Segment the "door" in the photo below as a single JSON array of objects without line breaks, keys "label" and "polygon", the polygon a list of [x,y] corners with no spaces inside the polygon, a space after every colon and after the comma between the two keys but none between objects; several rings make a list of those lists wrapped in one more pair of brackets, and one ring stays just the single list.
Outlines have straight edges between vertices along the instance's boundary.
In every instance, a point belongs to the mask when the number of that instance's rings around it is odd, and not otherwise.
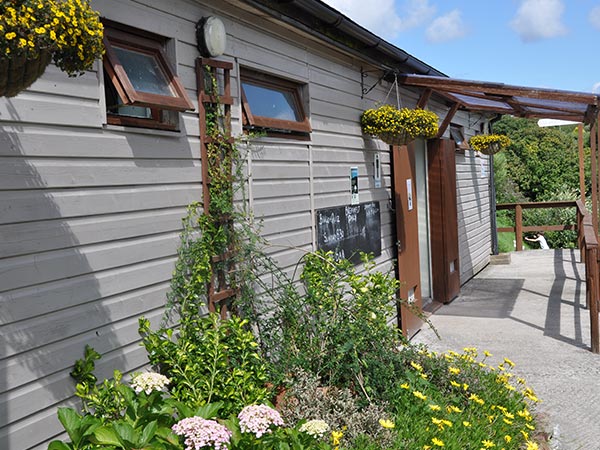
[{"label": "door", "polygon": [[[396,226],[398,263],[398,276],[401,283],[400,290],[400,297],[410,303],[412,308],[422,309],[418,224],[418,203],[416,195],[416,177],[414,145],[419,145],[412,143],[407,146],[396,146],[392,148],[394,182],[394,198]],[[400,312],[401,327],[405,337],[411,337],[420,329],[422,322],[418,316],[411,312],[409,308],[402,306]]]},{"label": "door", "polygon": [[458,233],[456,178],[455,145],[454,141],[447,139],[435,139],[428,142],[428,163],[431,241],[431,255],[433,300],[443,303],[448,303],[458,295],[460,290],[460,279]]}]

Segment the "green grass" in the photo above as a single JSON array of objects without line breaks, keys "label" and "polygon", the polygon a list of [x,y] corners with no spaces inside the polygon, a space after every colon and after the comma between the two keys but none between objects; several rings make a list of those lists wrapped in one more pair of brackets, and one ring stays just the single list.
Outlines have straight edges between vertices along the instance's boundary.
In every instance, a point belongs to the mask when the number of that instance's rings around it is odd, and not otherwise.
[{"label": "green grass", "polygon": [[[503,253],[515,251],[515,232],[498,232],[498,247],[499,253]],[[505,216],[497,215],[497,228],[515,226],[511,219]]]}]

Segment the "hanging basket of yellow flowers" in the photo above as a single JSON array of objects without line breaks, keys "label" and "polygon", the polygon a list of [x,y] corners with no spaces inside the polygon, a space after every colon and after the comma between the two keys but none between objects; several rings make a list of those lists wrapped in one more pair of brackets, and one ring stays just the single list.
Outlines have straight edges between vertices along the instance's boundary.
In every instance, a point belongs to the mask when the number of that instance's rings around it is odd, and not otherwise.
[{"label": "hanging basket of yellow flowers", "polygon": [[389,145],[405,145],[417,138],[422,137],[426,139],[435,137],[438,132],[438,116],[433,112],[421,109],[397,108],[391,105],[383,105],[377,108],[364,111],[361,116],[361,124],[363,133],[378,137]]},{"label": "hanging basket of yellow flowers", "polygon": [[475,135],[469,139],[469,144],[472,149],[486,155],[492,155],[498,153],[509,145],[511,141],[508,137],[504,135],[494,134],[489,134],[487,135]]},{"label": "hanging basket of yellow flowers", "polygon": [[104,51],[103,40],[103,28],[98,12],[92,10],[87,0],[0,0],[0,96],[10,97],[14,96],[35,82],[44,72],[51,60],[70,76],[75,76],[91,68],[95,60],[101,57]]}]

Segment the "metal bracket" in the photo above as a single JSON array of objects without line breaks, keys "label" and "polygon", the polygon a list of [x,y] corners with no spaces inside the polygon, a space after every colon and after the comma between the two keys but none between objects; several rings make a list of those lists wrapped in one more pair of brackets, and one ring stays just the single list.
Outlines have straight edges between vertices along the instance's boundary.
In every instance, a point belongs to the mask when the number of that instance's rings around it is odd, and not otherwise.
[{"label": "metal bracket", "polygon": [[368,73],[373,72],[377,72],[380,70],[364,70],[361,66],[361,99],[364,99],[364,96],[373,90],[391,71],[384,70],[381,76],[371,87],[367,88],[365,86],[365,80],[368,76]]}]

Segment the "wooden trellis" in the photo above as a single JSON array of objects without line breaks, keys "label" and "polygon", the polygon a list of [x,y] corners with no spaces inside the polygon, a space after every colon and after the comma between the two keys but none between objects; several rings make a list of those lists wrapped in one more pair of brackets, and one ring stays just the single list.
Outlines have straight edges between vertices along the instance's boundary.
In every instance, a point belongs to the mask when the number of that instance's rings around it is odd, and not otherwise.
[{"label": "wooden trellis", "polygon": [[[196,62],[196,70],[198,86],[198,100],[201,148],[203,195],[203,205],[204,213],[213,219],[215,227],[225,227],[225,234],[230,237],[224,253],[212,256],[211,261],[212,276],[208,284],[208,308],[210,312],[220,311],[222,317],[226,316],[231,301],[237,294],[237,290],[230,285],[235,268],[235,254],[234,245],[231,240],[234,225],[231,215],[225,214],[216,214],[211,209],[211,167],[227,172],[229,181],[232,182],[232,172],[231,155],[217,154],[210,154],[209,147],[216,142],[207,129],[207,118],[214,121],[213,126],[219,127],[220,133],[225,138],[219,137],[220,142],[233,144],[234,140],[231,136],[231,108],[233,101],[231,94],[231,78],[230,73],[233,67],[232,63],[199,57]],[[222,146],[226,149],[231,152],[231,146]]]}]

